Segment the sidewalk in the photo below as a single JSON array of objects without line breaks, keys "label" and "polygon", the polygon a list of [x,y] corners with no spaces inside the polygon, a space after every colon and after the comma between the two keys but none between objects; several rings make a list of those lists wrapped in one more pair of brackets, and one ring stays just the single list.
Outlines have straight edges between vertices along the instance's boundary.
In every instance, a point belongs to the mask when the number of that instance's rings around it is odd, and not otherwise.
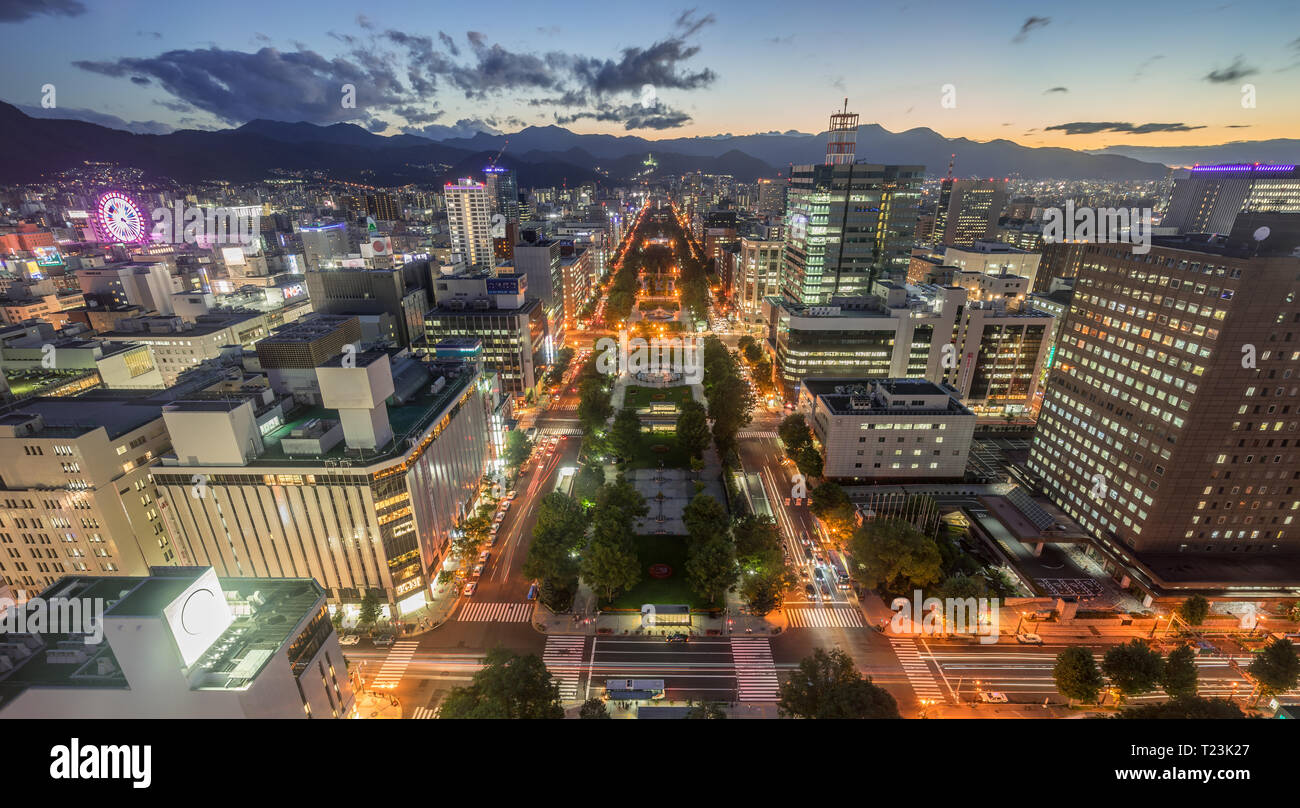
[{"label": "sidewalk", "polygon": [[532,618],[533,627],[544,634],[624,635],[665,636],[677,633],[686,633],[692,636],[774,636],[789,626],[783,610],[779,609],[763,617],[745,613],[739,602],[730,597],[727,608],[712,617],[706,612],[692,612],[691,626],[668,626],[643,628],[640,611],[599,611],[594,608],[596,598],[584,585],[576,597],[572,612],[556,614],[539,602]]}]

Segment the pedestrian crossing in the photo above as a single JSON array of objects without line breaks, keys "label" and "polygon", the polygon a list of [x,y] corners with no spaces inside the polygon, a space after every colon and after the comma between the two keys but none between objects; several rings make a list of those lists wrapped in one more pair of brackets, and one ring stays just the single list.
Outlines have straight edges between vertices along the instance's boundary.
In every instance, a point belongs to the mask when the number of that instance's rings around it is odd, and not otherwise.
[{"label": "pedestrian crossing", "polygon": [[911,685],[919,698],[944,700],[944,695],[931,670],[917,648],[916,641],[909,637],[890,637],[889,640]]},{"label": "pedestrian crossing", "polygon": [[530,619],[533,609],[533,603],[485,602],[470,602],[465,605],[457,616],[457,620],[467,622],[526,622]]},{"label": "pedestrian crossing", "polygon": [[779,683],[771,651],[770,641],[765,638],[732,638],[730,643],[737,684],[737,702],[775,702],[779,700]]},{"label": "pedestrian crossing", "polygon": [[825,628],[829,627],[852,628],[859,628],[865,626],[861,613],[857,608],[849,607],[814,608],[795,608],[786,608],[786,612],[791,628]]},{"label": "pedestrian crossing", "polygon": [[543,662],[558,684],[562,701],[577,701],[581,675],[585,654],[586,636],[560,635],[548,635],[543,655]]},{"label": "pedestrian crossing", "polygon": [[372,684],[375,689],[395,689],[398,685],[418,648],[418,641],[399,641],[394,644]]},{"label": "pedestrian crossing", "polygon": [[579,402],[575,401],[561,401],[551,405],[550,409],[554,411],[572,411],[577,410],[579,406]]},{"label": "pedestrian crossing", "polygon": [[739,431],[736,438],[747,439],[778,438],[777,432],[773,431]]},{"label": "pedestrian crossing", "polygon": [[581,436],[583,433],[582,429],[577,427],[542,427],[538,430],[540,435],[553,436]]},{"label": "pedestrian crossing", "polygon": [[427,706],[425,707],[417,708],[411,718],[416,719],[433,719],[438,717],[438,710]]}]

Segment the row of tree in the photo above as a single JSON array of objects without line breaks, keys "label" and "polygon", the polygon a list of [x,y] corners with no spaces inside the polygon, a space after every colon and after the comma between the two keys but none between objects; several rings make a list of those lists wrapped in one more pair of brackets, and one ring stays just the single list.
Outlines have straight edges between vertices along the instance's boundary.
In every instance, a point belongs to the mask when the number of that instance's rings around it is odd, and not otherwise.
[{"label": "row of tree", "polygon": [[735,357],[716,336],[710,335],[703,340],[704,388],[708,405],[707,414],[713,423],[712,434],[720,456],[724,457],[735,447],[738,432],[750,423],[755,402],[752,392],[740,373],[738,363]]},{"label": "row of tree", "polygon": [[785,418],[778,427],[778,433],[787,455],[795,464],[799,471],[807,477],[820,477],[824,470],[824,459],[814,443],[812,433],[802,413],[793,413]]}]

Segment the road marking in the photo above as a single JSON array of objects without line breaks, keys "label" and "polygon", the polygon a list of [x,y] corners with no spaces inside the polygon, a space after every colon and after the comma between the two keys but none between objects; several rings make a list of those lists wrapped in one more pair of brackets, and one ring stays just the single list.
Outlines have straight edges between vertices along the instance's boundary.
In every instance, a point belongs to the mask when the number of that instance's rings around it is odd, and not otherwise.
[{"label": "road marking", "polygon": [[411,717],[414,719],[433,719],[437,717],[438,711],[433,708],[427,707],[422,707],[417,709]]},{"label": "road marking", "polygon": [[379,689],[395,689],[399,684],[419,645],[419,641],[399,641],[394,644],[378,674],[372,683],[372,687]]},{"label": "road marking", "polygon": [[777,432],[773,431],[741,431],[737,433],[737,438],[746,439],[778,438]]},{"label": "road marking", "polygon": [[730,642],[737,683],[736,700],[742,702],[775,702],[779,700],[779,683],[771,651],[770,641],[765,638],[732,638]]},{"label": "road marking", "polygon": [[466,622],[526,622],[530,619],[534,605],[530,602],[519,603],[497,602],[473,602],[466,604],[455,619]]},{"label": "road marking", "polygon": [[539,435],[556,436],[580,436],[584,433],[581,428],[560,427],[541,427],[539,431]]},{"label": "road marking", "polygon": [[547,639],[543,655],[543,662],[556,680],[559,686],[561,701],[573,701],[577,699],[579,683],[585,658],[586,635],[550,635]]},{"label": "road marking", "polygon": [[902,638],[890,637],[889,641],[899,660],[904,672],[918,697],[927,698],[946,699],[930,668],[918,650],[914,639],[909,637]]},{"label": "road marking", "polygon": [[831,607],[829,608],[787,608],[786,612],[792,628],[822,628],[831,627],[856,628],[866,626],[858,609],[850,607]]}]

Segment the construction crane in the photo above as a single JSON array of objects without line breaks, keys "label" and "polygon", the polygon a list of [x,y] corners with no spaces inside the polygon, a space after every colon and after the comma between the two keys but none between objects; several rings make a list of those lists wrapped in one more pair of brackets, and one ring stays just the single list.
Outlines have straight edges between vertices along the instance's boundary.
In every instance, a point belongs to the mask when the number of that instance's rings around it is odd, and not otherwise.
[{"label": "construction crane", "polygon": [[504,142],[501,148],[491,160],[490,160],[487,168],[490,170],[495,168],[496,164],[508,146],[508,137]]}]

